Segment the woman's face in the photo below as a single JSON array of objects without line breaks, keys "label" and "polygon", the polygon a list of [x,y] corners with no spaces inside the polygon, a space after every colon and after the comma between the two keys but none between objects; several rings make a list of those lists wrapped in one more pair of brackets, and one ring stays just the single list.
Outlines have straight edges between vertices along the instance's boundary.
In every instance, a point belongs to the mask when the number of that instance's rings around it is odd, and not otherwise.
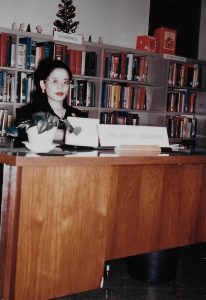
[{"label": "woman's face", "polygon": [[44,90],[47,95],[49,101],[62,102],[65,98],[68,92],[69,88],[70,81],[69,80],[69,76],[68,72],[65,69],[57,68],[53,70],[45,81],[41,80],[40,83],[42,90]]}]

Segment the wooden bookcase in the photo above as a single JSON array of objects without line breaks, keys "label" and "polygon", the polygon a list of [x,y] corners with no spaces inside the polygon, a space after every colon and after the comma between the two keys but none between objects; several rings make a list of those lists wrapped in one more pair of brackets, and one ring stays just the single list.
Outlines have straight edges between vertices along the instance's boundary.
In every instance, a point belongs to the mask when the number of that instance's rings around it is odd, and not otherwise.
[{"label": "wooden bookcase", "polygon": [[[133,49],[112,46],[110,45],[102,45],[103,51],[102,65],[103,69],[102,76],[102,89],[109,87],[109,93],[113,93],[112,88],[118,86],[120,89],[120,96],[121,100],[117,104],[113,103],[107,103],[111,101],[104,101],[101,96],[100,115],[100,121],[101,119],[101,113],[110,114],[113,121],[112,113],[115,112],[117,115],[115,123],[122,124],[128,123],[124,119],[124,114],[125,112],[132,116],[138,115],[138,122],[134,122],[135,124],[144,125],[156,125],[159,123],[160,127],[164,125],[162,115],[162,104],[159,106],[155,99],[165,99],[165,79],[166,65],[161,55],[154,53],[150,53]],[[109,73],[107,70],[107,59],[111,61],[116,58],[120,61],[120,70],[118,70],[118,65],[115,71],[110,68]],[[128,66],[127,71],[122,73],[121,63],[126,60],[124,69]],[[159,72],[160,69],[165,71],[164,72]],[[104,96],[105,92],[103,89],[102,93]],[[131,59],[133,61],[129,67]],[[125,95],[121,98],[122,93]],[[130,98],[127,93],[131,94]]]},{"label": "wooden bookcase", "polygon": [[[92,118],[99,118],[101,123],[130,124],[134,125],[167,126],[168,120],[176,117],[197,118],[196,129],[196,135],[185,138],[181,136],[179,137],[170,136],[171,143],[179,143],[183,140],[191,144],[195,144],[201,147],[206,147],[206,81],[205,74],[206,62],[181,58],[173,56],[164,55],[157,53],[147,52],[129,48],[83,41],[83,44],[74,44],[62,42],[55,40],[53,36],[12,30],[4,28],[0,28],[0,34],[5,33],[10,37],[6,48],[4,43],[0,43],[0,111],[15,118],[16,110],[19,107],[30,101],[29,93],[32,89],[32,77],[37,61],[31,66],[21,65],[21,55],[20,46],[23,37],[35,42],[33,49],[40,45],[44,48],[44,57],[49,55],[60,58],[69,63],[73,73],[73,80],[68,98],[68,103],[81,109],[88,112],[88,116]],[[173,84],[168,83],[171,67],[174,63],[181,65],[197,65],[199,70],[201,81],[198,86],[193,87],[185,85]],[[177,89],[182,90],[186,93],[195,93],[195,106],[192,112],[168,110],[168,94],[177,93]],[[22,81],[26,81],[27,95],[21,95],[22,90],[19,86]],[[35,60],[36,52],[24,54],[30,63],[32,54]],[[1,81],[2,73],[7,79],[7,84],[2,85]],[[11,44],[15,44],[15,49],[11,58]],[[70,61],[73,54],[75,57],[72,64],[67,60],[69,55]],[[0,134],[4,137],[4,131],[0,130]],[[0,117],[0,125],[2,128],[2,121]],[[5,54],[8,58],[5,60]],[[27,87],[29,81],[29,90]],[[85,64],[81,63],[85,60]]]},{"label": "wooden bookcase", "polygon": [[206,147],[206,94],[206,62],[177,56],[163,55],[163,57],[166,61],[168,70],[167,72],[168,76],[167,81],[167,97],[166,106],[165,121],[168,126],[168,134],[172,143],[176,143],[183,142],[183,144],[188,144],[200,147]]}]

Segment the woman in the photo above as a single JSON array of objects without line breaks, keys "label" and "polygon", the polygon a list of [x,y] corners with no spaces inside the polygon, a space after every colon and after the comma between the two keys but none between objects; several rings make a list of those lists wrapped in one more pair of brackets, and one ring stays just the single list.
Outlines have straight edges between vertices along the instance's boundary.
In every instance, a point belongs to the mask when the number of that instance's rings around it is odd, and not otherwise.
[{"label": "woman", "polygon": [[[58,60],[44,59],[39,64],[34,74],[34,81],[35,89],[32,96],[32,102],[26,105],[21,108],[17,109],[17,112],[15,125],[17,126],[24,121],[30,119],[34,113],[41,111],[45,112],[49,112],[54,115],[61,119],[66,119],[68,116],[85,117],[85,113],[67,104],[67,96],[72,78],[72,74],[70,68],[63,62]],[[61,122],[60,122],[55,140],[61,141],[64,140],[65,129],[65,125]],[[18,142],[27,140],[27,135],[24,129],[19,129],[19,134],[17,140]]]}]

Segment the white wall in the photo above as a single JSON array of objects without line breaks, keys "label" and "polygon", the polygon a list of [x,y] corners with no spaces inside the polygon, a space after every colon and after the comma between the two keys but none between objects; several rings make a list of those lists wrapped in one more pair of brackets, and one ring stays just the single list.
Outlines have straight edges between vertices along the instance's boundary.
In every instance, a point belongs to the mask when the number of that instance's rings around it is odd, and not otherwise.
[{"label": "white wall", "polygon": [[[90,34],[94,42],[98,41],[99,36],[103,36],[103,42],[110,44],[135,48],[136,46],[136,36],[148,34],[149,12],[150,0],[97,0],[73,0],[73,3],[76,8],[76,16],[74,20],[79,20],[80,23],[76,32],[83,35],[87,41]],[[58,4],[62,1],[58,0],[43,0],[39,1],[35,0],[0,0],[0,27],[4,27],[11,28],[12,23],[16,22],[18,25],[23,22],[26,26],[30,23],[32,32],[36,32],[36,25],[42,25],[44,34],[52,34],[53,30],[53,21],[57,18],[56,13],[58,10]]]},{"label": "white wall", "polygon": [[[136,36],[148,34],[149,14],[150,0],[94,0],[73,0],[73,3],[76,8],[77,17],[73,20],[79,20],[80,24],[76,32],[82,34],[87,41],[90,34],[94,42],[98,41],[99,36],[102,36],[105,43],[135,48],[136,46]],[[53,28],[53,21],[57,18],[56,14],[60,0],[0,0],[0,27],[4,27],[11,28],[12,23],[16,22],[18,25],[23,22],[27,25],[30,22],[32,31],[36,32],[36,26],[40,24],[43,28],[43,33],[52,34]],[[206,0],[202,0],[202,9],[200,34],[199,49],[199,59],[206,59]]]},{"label": "white wall", "polygon": [[206,60],[206,0],[202,0],[201,13],[200,31],[199,38],[199,46],[198,57],[199,59]]}]

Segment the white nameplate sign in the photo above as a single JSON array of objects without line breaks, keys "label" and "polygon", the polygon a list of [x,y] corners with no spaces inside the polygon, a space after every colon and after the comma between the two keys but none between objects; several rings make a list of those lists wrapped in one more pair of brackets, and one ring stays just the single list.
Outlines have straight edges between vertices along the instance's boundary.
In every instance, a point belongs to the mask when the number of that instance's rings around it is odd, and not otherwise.
[{"label": "white nameplate sign", "polygon": [[98,124],[98,128],[100,143],[101,146],[108,146],[131,145],[157,145],[160,147],[169,147],[169,143],[167,131],[166,127],[142,126],[124,125],[116,125]]},{"label": "white nameplate sign", "polygon": [[85,146],[98,147],[99,140],[97,126],[99,122],[99,119],[89,118],[72,117],[68,117],[67,120],[69,121],[73,128],[72,132],[66,131],[65,138],[65,144],[79,146]]},{"label": "white nameplate sign", "polygon": [[54,35],[54,40],[65,42],[69,43],[82,44],[82,35],[81,35],[66,33],[59,31],[54,31],[53,37]]}]

